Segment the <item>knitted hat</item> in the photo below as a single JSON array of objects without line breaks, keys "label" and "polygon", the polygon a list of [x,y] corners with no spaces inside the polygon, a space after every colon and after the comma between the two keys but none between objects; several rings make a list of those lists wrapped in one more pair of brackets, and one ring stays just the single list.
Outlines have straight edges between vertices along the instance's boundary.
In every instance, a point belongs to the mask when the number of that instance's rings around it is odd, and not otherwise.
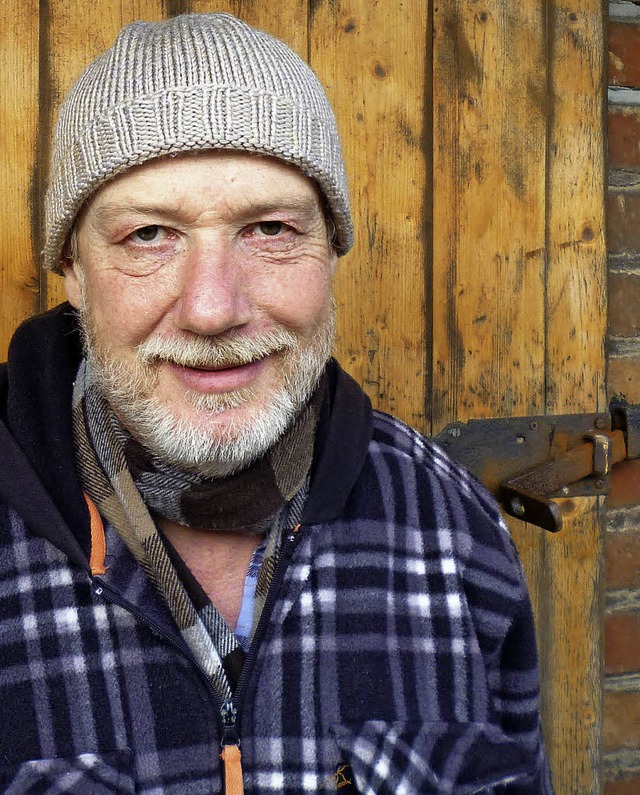
[{"label": "knitted hat", "polygon": [[324,91],[311,69],[284,43],[226,13],[186,14],[161,22],[135,22],[122,29],[112,48],[92,62],[69,92],[61,108],[53,142],[49,185],[45,202],[45,268],[60,272],[62,249],[74,220],[85,201],[103,184],[133,166],[172,153],[213,149],[232,149],[269,155],[294,165],[319,185],[336,228],[335,246],[338,254],[346,253],[354,242],[345,172],[334,115]]}]

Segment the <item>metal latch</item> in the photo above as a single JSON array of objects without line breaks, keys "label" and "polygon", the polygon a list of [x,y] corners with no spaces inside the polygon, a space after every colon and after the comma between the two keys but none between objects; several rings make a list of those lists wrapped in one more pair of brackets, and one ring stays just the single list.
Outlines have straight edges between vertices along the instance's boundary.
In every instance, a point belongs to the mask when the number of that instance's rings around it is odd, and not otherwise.
[{"label": "metal latch", "polygon": [[562,528],[562,514],[553,497],[601,495],[609,493],[611,467],[626,458],[640,458],[640,407],[615,398],[610,405],[610,413],[553,415],[475,420],[447,425],[434,439],[454,459],[471,471],[497,498],[506,512],[522,520],[553,532]]}]

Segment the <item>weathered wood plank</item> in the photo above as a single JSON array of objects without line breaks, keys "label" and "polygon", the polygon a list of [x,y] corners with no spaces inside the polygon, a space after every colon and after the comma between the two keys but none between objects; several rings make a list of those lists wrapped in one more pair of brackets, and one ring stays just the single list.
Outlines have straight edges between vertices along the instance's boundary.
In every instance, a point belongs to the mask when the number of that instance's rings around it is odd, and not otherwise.
[{"label": "weathered wood plank", "polygon": [[550,119],[548,234],[549,240],[549,259],[547,279],[547,349],[545,370],[548,382],[546,398],[547,411],[592,411],[606,408],[604,342],[606,326],[606,253],[604,238],[604,184],[603,13],[599,0],[556,3],[553,15],[551,91],[555,99]]},{"label": "weathered wood plank", "polygon": [[[546,242],[546,169],[545,165],[547,60],[544,3],[519,4],[517,12],[502,1],[478,3],[461,1],[439,6],[434,12],[433,99],[434,158],[433,175],[433,424],[436,431],[448,422],[474,417],[536,414],[544,412],[544,285]],[[544,546],[542,532],[509,519],[529,582],[539,633],[539,646],[544,655],[546,593],[538,582]],[[518,42],[519,58],[513,58],[512,43]]]},{"label": "weathered wood plank", "polygon": [[541,413],[544,403],[544,303],[546,62],[544,4],[532,2],[515,5],[499,0],[479,3],[462,0],[438,5],[434,12],[434,37],[433,302],[434,353],[433,416],[434,432],[452,420],[473,417]]},{"label": "weathered wood plank", "polygon": [[7,0],[3,5],[3,21],[0,27],[0,71],[2,78],[0,93],[0,128],[2,132],[2,145],[0,149],[0,204],[3,213],[2,244],[0,251],[0,362],[5,360],[10,336],[17,325],[37,310],[39,288],[31,238],[29,199],[31,187],[31,168],[36,140],[38,97],[38,3],[33,0]]},{"label": "weathered wood plank", "polygon": [[[602,14],[599,2],[570,8],[532,2],[516,6],[502,2],[453,2],[434,11],[434,374],[433,417],[435,430],[455,418],[543,412],[594,411],[602,405],[604,368],[602,344],[605,321],[602,228],[602,90],[601,86]],[[537,619],[543,678],[543,711],[548,746],[558,793],[594,792],[598,791],[599,683],[600,626],[598,613],[601,559],[598,505],[583,499],[566,505],[565,530],[553,539],[515,521],[510,521],[529,580]]]},{"label": "weathered wood plank", "polygon": [[425,121],[428,117],[425,60],[429,61],[428,4],[423,2],[372,3],[367,0],[336,0],[312,3],[309,60],[327,88],[340,125],[350,185],[357,237],[354,251],[340,262],[336,284],[339,319],[337,350],[342,362],[369,394],[377,407],[392,412],[417,428],[429,430],[425,420],[426,384],[425,362],[429,335],[425,314],[426,211],[426,175],[431,153],[426,146]]},{"label": "weathered wood plank", "polygon": [[539,564],[540,589],[544,592],[544,622],[542,626],[541,670],[545,686],[543,690],[543,710],[548,719],[545,726],[547,743],[554,772],[557,795],[572,795],[577,792],[587,795],[597,795],[601,792],[602,684],[601,674],[603,597],[601,510],[601,500],[582,498],[564,506],[564,528],[558,535],[545,539],[544,555]]},{"label": "weathered wood plank", "polygon": [[[604,160],[603,119],[604,63],[603,5],[599,0],[574,0],[550,3],[550,96],[554,101],[549,117],[548,178],[548,245],[546,329],[546,408],[548,412],[593,411],[605,408],[606,256],[604,237]],[[562,534],[546,541],[544,568],[549,638],[543,654],[546,710],[555,717],[548,725],[548,740],[555,766],[557,788],[560,795],[578,792],[593,795],[600,792],[601,693],[602,543],[600,504],[578,499],[566,518]]]}]

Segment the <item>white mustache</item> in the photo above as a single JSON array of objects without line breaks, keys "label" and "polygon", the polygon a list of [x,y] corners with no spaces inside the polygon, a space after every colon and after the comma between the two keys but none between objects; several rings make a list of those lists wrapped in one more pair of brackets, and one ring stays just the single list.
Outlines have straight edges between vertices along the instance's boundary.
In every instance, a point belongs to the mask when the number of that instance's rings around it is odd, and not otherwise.
[{"label": "white mustache", "polygon": [[138,347],[138,353],[142,361],[149,364],[165,361],[185,367],[219,368],[240,366],[263,358],[269,355],[290,350],[296,347],[298,342],[294,334],[281,328],[250,338],[235,334],[228,334],[222,337],[195,336],[191,338],[166,338],[159,336],[147,340]]}]

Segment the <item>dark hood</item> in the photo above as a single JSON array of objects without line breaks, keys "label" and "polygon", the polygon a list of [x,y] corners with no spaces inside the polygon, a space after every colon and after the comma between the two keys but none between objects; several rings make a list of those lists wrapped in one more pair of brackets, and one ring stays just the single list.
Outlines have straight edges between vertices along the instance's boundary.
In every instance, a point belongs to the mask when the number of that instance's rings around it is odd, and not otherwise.
[{"label": "dark hood", "polygon": [[77,563],[86,567],[90,549],[89,515],[75,468],[72,435],[71,404],[73,383],[82,352],[81,340],[75,312],[70,305],[65,303],[53,310],[23,323],[16,332],[10,344],[8,362],[0,379],[0,479],[0,496],[18,511],[32,531],[51,540]]}]

